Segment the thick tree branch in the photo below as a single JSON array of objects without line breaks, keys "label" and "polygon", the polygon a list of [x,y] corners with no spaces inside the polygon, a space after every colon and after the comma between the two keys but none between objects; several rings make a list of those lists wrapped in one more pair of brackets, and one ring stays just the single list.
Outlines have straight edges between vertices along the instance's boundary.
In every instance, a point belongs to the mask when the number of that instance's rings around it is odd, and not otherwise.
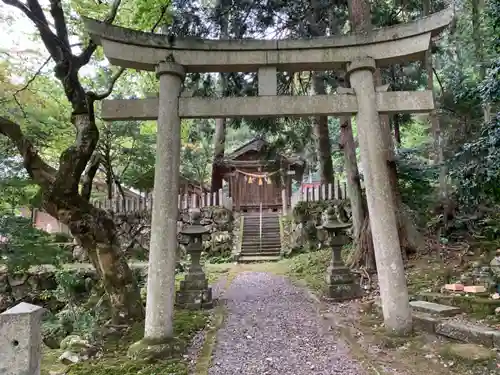
[{"label": "thick tree branch", "polygon": [[30,176],[35,182],[41,186],[47,186],[55,180],[55,175],[57,171],[49,165],[39,156],[37,151],[33,145],[24,135],[20,126],[16,123],[4,117],[0,117],[0,134],[1,134],[9,138],[15,145],[23,159],[23,165]]},{"label": "thick tree branch", "polygon": [[56,61],[60,56],[60,48],[57,47],[62,45],[57,36],[51,30],[42,8],[37,0],[28,0],[27,5],[18,0],[1,0],[6,4],[19,9],[34,23],[40,34],[42,41],[51,55]]},{"label": "thick tree branch", "polygon": [[124,72],[126,68],[120,68],[119,70],[111,79],[108,89],[104,92],[100,94],[95,94],[97,93],[90,92],[87,94],[90,99],[94,102],[95,101],[102,100],[108,97],[112,92],[117,81]]},{"label": "thick tree branch", "polygon": [[55,25],[56,33],[60,41],[65,44],[69,50],[70,48],[68,31],[65,19],[64,10],[63,11],[61,0],[50,0],[50,12],[54,20]]},{"label": "thick tree branch", "polygon": [[95,152],[91,157],[87,171],[83,177],[81,195],[86,201],[89,201],[91,196],[93,181],[98,170],[100,166],[101,161],[101,157],[99,153]]}]

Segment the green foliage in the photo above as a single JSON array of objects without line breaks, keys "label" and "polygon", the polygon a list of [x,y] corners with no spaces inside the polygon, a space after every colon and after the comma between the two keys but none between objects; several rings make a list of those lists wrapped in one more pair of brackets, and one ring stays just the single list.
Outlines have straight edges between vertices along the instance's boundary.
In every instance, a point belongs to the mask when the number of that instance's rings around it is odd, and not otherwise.
[{"label": "green foliage", "polygon": [[290,259],[289,274],[295,278],[303,281],[312,289],[319,292],[323,292],[325,285],[325,278],[324,273],[328,266],[331,260],[331,250],[329,249],[319,250],[319,251],[300,254]]},{"label": "green foliage", "polygon": [[424,214],[431,204],[434,201],[433,184],[437,179],[438,170],[436,166],[428,166],[425,161],[418,157],[419,150],[411,149],[399,149],[398,153],[397,168],[399,181],[399,189],[403,202],[407,204],[411,209]]},{"label": "green foliage", "polygon": [[213,149],[214,145],[211,139],[214,132],[214,128],[211,121],[186,121],[182,123],[184,137],[181,149],[181,173],[186,177],[201,184],[208,182],[211,170],[211,163],[214,151]]},{"label": "green foliage", "polygon": [[68,260],[69,254],[63,247],[56,244],[53,236],[43,231],[34,228],[30,220],[26,218],[13,215],[10,213],[0,213],[0,236],[4,239],[0,247],[1,262],[6,264],[8,268],[11,272],[19,272],[27,270],[30,267],[35,265],[48,264],[58,265]]},{"label": "green foliage", "polygon": [[464,144],[461,150],[457,155],[455,159],[456,163],[453,173],[454,178],[461,183],[457,186],[461,200],[466,204],[471,204],[475,205],[480,202],[484,204],[492,203],[496,204],[500,204],[500,115],[498,115],[489,123],[484,125],[480,136],[472,142]]}]

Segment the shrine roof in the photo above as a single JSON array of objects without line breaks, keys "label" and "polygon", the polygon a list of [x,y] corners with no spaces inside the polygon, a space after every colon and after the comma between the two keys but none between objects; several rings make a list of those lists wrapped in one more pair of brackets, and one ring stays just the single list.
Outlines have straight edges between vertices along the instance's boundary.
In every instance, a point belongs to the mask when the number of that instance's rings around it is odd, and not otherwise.
[{"label": "shrine roof", "polygon": [[[224,159],[226,163],[230,164],[237,159],[251,152],[254,152],[265,156],[265,152],[272,147],[270,143],[261,137],[256,137],[239,147],[235,150],[228,154]],[[286,156],[282,154],[278,154],[276,159],[280,159],[284,161],[289,164],[301,166],[305,163],[300,157],[294,156]],[[249,160],[248,163],[255,163],[257,160]],[[244,163],[245,161],[244,159],[239,162]]]}]

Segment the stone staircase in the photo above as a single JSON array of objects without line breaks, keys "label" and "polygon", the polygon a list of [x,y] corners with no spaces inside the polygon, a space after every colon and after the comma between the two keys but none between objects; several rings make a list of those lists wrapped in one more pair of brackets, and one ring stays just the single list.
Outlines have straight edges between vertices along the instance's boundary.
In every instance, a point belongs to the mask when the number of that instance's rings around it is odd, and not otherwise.
[{"label": "stone staircase", "polygon": [[281,247],[280,226],[278,213],[270,212],[262,213],[262,242],[259,237],[260,227],[260,217],[259,213],[244,213],[243,234],[239,262],[271,261],[280,259]]}]

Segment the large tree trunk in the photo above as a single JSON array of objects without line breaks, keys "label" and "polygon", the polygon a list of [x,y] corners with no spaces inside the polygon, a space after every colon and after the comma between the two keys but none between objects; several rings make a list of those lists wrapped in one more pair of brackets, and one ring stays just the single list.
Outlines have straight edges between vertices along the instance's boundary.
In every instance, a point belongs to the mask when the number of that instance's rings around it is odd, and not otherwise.
[{"label": "large tree trunk", "polygon": [[[354,226],[355,243],[355,247],[349,258],[348,263],[351,267],[364,267],[370,270],[375,270],[376,267],[375,262],[373,242],[370,226],[368,210],[367,211],[365,200],[361,193],[361,186],[359,186],[362,202],[361,207],[358,207],[359,223],[359,231]],[[348,0],[349,13],[349,17],[351,24],[351,32],[358,34],[366,34],[370,32],[372,28],[370,6],[368,2],[364,0]],[[353,161],[348,161],[347,158],[349,153],[354,153],[355,158],[354,140],[353,143],[353,150],[347,149],[348,154],[345,152],[346,164],[349,163],[349,168],[346,172],[354,173],[354,168],[352,165]],[[346,127],[344,131],[346,139],[353,138],[352,133],[352,126],[349,133],[351,134],[346,133],[350,130]],[[350,178],[355,179],[356,175],[353,174]],[[354,224],[354,206],[353,208],[353,226]],[[351,205],[353,204],[351,197]]]},{"label": "large tree trunk", "polygon": [[[144,312],[138,287],[124,258],[119,251],[117,233],[113,221],[106,212],[94,208],[89,202],[93,177],[97,169],[95,165],[90,167],[84,180],[86,185],[80,194],[79,187],[88,164],[94,154],[99,138],[99,132],[95,122],[94,102],[104,99],[110,95],[116,82],[124,71],[123,67],[111,79],[110,84],[106,91],[100,94],[86,91],[79,78],[79,70],[88,63],[98,47],[91,39],[78,56],[72,52],[65,14],[60,1],[50,1],[49,11],[44,10],[38,0],[28,0],[25,4],[15,0],[3,1],[7,4],[19,9],[35,26],[46,49],[55,64],[54,71],[55,76],[60,82],[72,109],[71,119],[76,131],[75,142],[60,154],[59,170],[54,169],[42,160],[38,152],[24,135],[19,125],[6,118],[0,117],[0,133],[8,137],[16,146],[24,162],[24,166],[33,181],[40,186],[43,196],[42,206],[53,216],[68,226],[73,234],[82,244],[97,270],[110,300],[114,320],[119,321],[144,318]],[[122,0],[114,0],[110,6],[110,10],[104,22],[111,24],[116,16]],[[53,22],[46,19],[49,12]]]},{"label": "large tree trunk", "polygon": [[[319,116],[315,118],[314,125],[314,129],[316,138],[318,153],[318,158],[320,166],[320,171],[321,181],[323,184],[334,183],[334,177],[333,164],[331,154],[331,148],[328,125],[328,116]],[[326,95],[325,83],[321,74],[316,71],[313,75],[313,87],[315,95]]]},{"label": "large tree trunk", "polygon": [[[445,207],[444,218],[444,225],[446,229],[448,224],[447,221],[448,216],[446,208],[448,205],[448,198],[447,167],[445,163],[443,137],[439,118],[436,110],[432,110],[429,115],[429,120],[431,127],[433,136],[434,158],[434,164],[439,166],[439,206]],[[427,89],[432,91],[433,95],[434,103],[437,104],[434,95],[434,80],[432,56],[431,46],[425,55],[425,66],[427,78]],[[423,5],[423,10],[424,16],[428,16],[431,11],[431,0],[424,0]]]},{"label": "large tree trunk", "polygon": [[[476,61],[479,62],[479,77],[482,82],[486,76],[486,65],[484,60],[485,58],[483,42],[483,35],[481,23],[481,14],[484,7],[484,0],[471,0],[472,10],[472,19],[474,48],[475,51]],[[490,103],[483,103],[483,117],[485,123],[491,121],[491,108]]]},{"label": "large tree trunk", "polygon": [[[380,115],[380,124],[387,156],[387,166],[389,174],[391,188],[393,192],[394,202],[394,207],[396,207],[396,215],[398,222],[398,229],[400,244],[405,259],[407,252],[417,252],[422,250],[425,245],[422,237],[416,228],[409,214],[409,210],[403,206],[398,186],[398,178],[396,162],[394,151],[394,145],[392,139],[389,118],[387,115]],[[356,248],[350,259],[350,266],[363,266],[369,269],[375,269],[373,241],[368,215],[366,215],[362,230],[359,234]],[[368,1],[364,0],[351,0],[349,3],[350,14],[353,30],[357,33],[368,33],[372,30],[370,6]],[[382,85],[382,78],[380,70],[378,68],[374,75],[374,83],[376,87]]]},{"label": "large tree trunk", "polygon": [[[107,212],[93,207],[88,201],[90,190],[89,186],[84,186],[85,198],[68,183],[70,173],[66,179],[60,172],[69,168],[69,162],[80,166],[80,161],[75,154],[71,158],[69,153],[63,154],[59,171],[51,167],[43,161],[31,143],[23,134],[19,125],[5,118],[0,117],[0,133],[8,137],[16,146],[19,152],[23,156],[25,168],[35,183],[39,185],[42,191],[42,207],[52,216],[68,226],[72,233],[83,246],[96,269],[110,301],[114,321],[121,322],[132,320],[141,320],[144,316],[144,311],[137,284],[127,263],[120,251],[116,229],[112,218]],[[87,127],[92,127],[93,119],[87,115],[81,114],[75,117],[75,123],[83,129]],[[92,177],[86,181],[91,184]]]},{"label": "large tree trunk", "polygon": [[[334,183],[334,175],[328,124],[328,116],[318,116],[314,118],[313,125],[316,141],[318,162],[319,160],[321,183]],[[309,27],[303,29],[304,37],[320,37],[325,36],[326,32],[325,13],[325,4],[317,0],[310,0],[311,11],[307,16],[309,23]],[[317,95],[322,95],[326,94],[326,90],[323,72],[312,72],[312,91]]]},{"label": "large tree trunk", "polygon": [[226,119],[216,119],[216,122],[214,138],[214,156],[212,166],[211,191],[215,192],[223,188],[223,181],[224,175],[223,162],[225,150]]},{"label": "large tree trunk", "polygon": [[[216,119],[215,133],[213,141],[214,143],[214,156],[212,166],[211,191],[215,192],[223,188],[224,169],[223,162],[225,151],[226,119]],[[229,28],[227,15],[223,15],[222,12],[227,11],[225,4],[222,0],[218,0],[215,6],[215,11],[218,16],[220,29],[220,39],[229,39]],[[221,97],[226,96],[227,86],[227,77],[225,73],[219,73],[220,80],[219,91]]]},{"label": "large tree trunk", "polygon": [[[362,230],[363,223],[366,215],[366,207],[363,196],[361,186],[356,154],[356,147],[353,136],[351,118],[349,117],[340,117],[340,141],[339,148],[344,152],[344,167],[347,178],[347,193],[351,204],[353,228],[353,236],[356,242],[357,241]],[[355,245],[364,248],[364,246],[357,243]]]},{"label": "large tree trunk", "polygon": [[69,227],[72,233],[78,240],[86,251],[99,276],[112,308],[112,320],[119,323],[140,320],[144,318],[144,309],[137,283],[120,249],[116,228],[113,220],[109,213],[94,207],[78,195],[65,194],[54,188],[44,193],[43,208],[50,214]]}]

